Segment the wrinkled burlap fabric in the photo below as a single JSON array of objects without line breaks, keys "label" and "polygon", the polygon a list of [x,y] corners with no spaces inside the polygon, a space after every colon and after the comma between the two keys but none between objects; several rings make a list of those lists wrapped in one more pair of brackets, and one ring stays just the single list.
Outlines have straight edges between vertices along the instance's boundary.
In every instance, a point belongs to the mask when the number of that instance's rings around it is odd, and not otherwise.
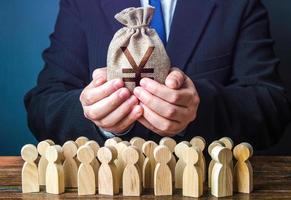
[{"label": "wrinkled burlap fabric", "polygon": [[150,7],[128,8],[115,15],[116,19],[125,26],[116,32],[109,46],[107,58],[107,79],[110,80],[120,78],[124,81],[127,88],[132,91],[138,85],[140,80],[145,77],[151,78],[160,83],[164,83],[167,75],[168,75],[170,67],[170,61],[163,44],[155,30],[149,27],[149,24],[152,18],[154,12],[154,8],[149,6]]}]

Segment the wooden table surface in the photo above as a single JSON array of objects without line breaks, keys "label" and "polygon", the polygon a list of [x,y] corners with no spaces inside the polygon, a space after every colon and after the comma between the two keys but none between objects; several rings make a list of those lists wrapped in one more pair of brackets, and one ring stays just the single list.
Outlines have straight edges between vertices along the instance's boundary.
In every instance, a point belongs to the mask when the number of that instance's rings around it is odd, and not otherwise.
[{"label": "wooden table surface", "polygon": [[[254,192],[250,194],[234,194],[234,196],[225,198],[218,198],[221,199],[249,200],[258,199],[264,200],[271,199],[287,199],[291,200],[291,157],[273,157],[257,156],[252,158],[252,164],[254,168]],[[189,198],[181,196],[181,191],[175,191],[174,196],[164,197],[155,197],[151,192],[147,192],[140,197],[123,197],[120,195],[112,197],[96,195],[92,196],[78,196],[75,189],[60,195],[47,194],[43,192],[31,194],[21,194],[21,170],[23,162],[20,157],[0,157],[0,199],[73,199],[179,199],[196,199],[194,198]],[[213,197],[207,192],[199,199],[218,199]]]}]

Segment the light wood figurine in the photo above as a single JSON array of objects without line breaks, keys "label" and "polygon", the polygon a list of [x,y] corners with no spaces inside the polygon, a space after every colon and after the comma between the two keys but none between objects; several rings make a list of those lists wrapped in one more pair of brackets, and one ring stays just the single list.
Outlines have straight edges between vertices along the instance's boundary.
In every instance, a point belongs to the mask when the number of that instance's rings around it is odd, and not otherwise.
[{"label": "light wood figurine", "polygon": [[253,169],[249,159],[253,154],[253,150],[252,146],[248,143],[241,143],[235,147],[233,152],[235,159],[236,157],[237,162],[234,168],[234,190],[240,193],[251,193],[253,189]]},{"label": "light wood figurine", "polygon": [[143,165],[145,158],[144,154],[142,152],[142,147],[145,142],[146,142],[143,138],[137,137],[133,137],[130,141],[131,145],[137,147],[139,150],[140,155],[139,157],[138,166],[139,164],[139,169],[142,170],[143,166]]},{"label": "light wood figurine", "polygon": [[170,161],[172,156],[171,152],[168,147],[164,145],[160,145],[154,149],[154,157],[157,163],[154,173],[154,195],[159,196],[172,195],[172,176],[171,171],[168,165]]},{"label": "light wood figurine", "polygon": [[182,190],[183,196],[194,197],[198,198],[199,197],[203,195],[203,176],[202,171],[200,167],[196,166],[199,160],[199,151],[201,150],[194,146],[190,147],[188,147],[185,151],[183,155],[183,158],[186,164],[183,174],[183,179]]},{"label": "light wood figurine", "polygon": [[95,184],[97,188],[98,186],[98,173],[100,165],[100,164],[97,158],[97,154],[100,148],[100,146],[96,141],[92,140],[89,141],[85,143],[87,144],[84,145],[88,145],[92,149],[94,153],[94,157],[91,163],[90,163],[94,171],[95,177]]},{"label": "light wood figurine", "polygon": [[143,165],[142,172],[143,188],[154,188],[154,174],[156,163],[154,156],[154,149],[158,146],[155,142],[151,141],[146,141],[148,142],[145,142],[142,148],[143,152],[146,157]]},{"label": "light wood figurine", "polygon": [[117,158],[117,151],[114,147],[110,146],[106,146],[108,147],[101,147],[98,152],[97,154],[99,159],[101,163],[99,170],[98,177],[98,188],[99,194],[107,195],[111,195],[118,194],[119,192],[119,180],[116,166],[113,161]]},{"label": "light wood figurine", "polygon": [[[234,147],[234,143],[232,139],[228,137],[223,137],[220,139],[218,140],[223,143],[225,147],[232,151],[233,147]],[[234,163],[233,165],[233,159],[232,161],[231,159],[230,166],[233,172]]]},{"label": "light wood figurine", "polygon": [[213,168],[212,173],[211,190],[211,194],[216,197],[221,197],[232,196],[233,194],[233,176],[232,171],[230,167],[230,163],[232,159],[232,152],[228,148],[219,146],[215,146],[217,147],[214,147],[211,153],[211,155],[212,159],[216,161]]},{"label": "light wood figurine", "polygon": [[202,179],[204,183],[206,180],[206,165],[205,158],[203,152],[205,148],[206,144],[206,143],[205,139],[200,136],[196,136],[192,138],[190,142],[191,145],[199,149],[198,154],[199,152],[199,159],[196,165],[201,169],[202,173]]},{"label": "light wood figurine", "polygon": [[48,164],[46,172],[46,192],[48,193],[55,194],[59,194],[63,193],[65,188],[64,185],[64,171],[61,162],[63,158],[63,154],[62,149],[59,145],[53,145],[48,147],[46,153],[46,157],[48,161]]},{"label": "light wood figurine", "polygon": [[110,138],[105,141],[104,146],[111,146],[115,147],[116,144],[123,141],[122,140],[122,139],[118,137],[112,137],[114,138]]},{"label": "light wood figurine", "polygon": [[186,165],[186,164],[183,158],[183,155],[188,147],[192,146],[191,145],[188,141],[183,141],[179,143],[178,143],[175,148],[175,153],[178,158],[179,158],[176,164],[175,169],[175,188],[180,189],[182,188],[183,176],[184,169]]},{"label": "light wood figurine", "polygon": [[[211,180],[212,170],[213,169],[215,162],[215,160],[211,159],[211,160],[208,167],[208,187],[211,188],[211,182],[212,178]],[[210,156],[211,158],[211,153],[214,147],[219,146],[224,147],[224,144],[218,140],[216,140],[212,142],[208,147],[208,153]]]},{"label": "light wood figurine", "polygon": [[82,146],[83,144],[84,146],[86,142],[90,140],[88,138],[84,136],[82,136],[78,137],[75,141],[76,145],[77,143],[78,148]]},{"label": "light wood figurine", "polygon": [[39,182],[39,183],[41,186],[45,185],[46,167],[47,169],[48,162],[45,156],[46,150],[49,146],[54,145],[54,143],[53,141],[48,139],[48,140],[41,141],[37,146],[38,153],[41,155],[40,159],[38,163]]},{"label": "light wood figurine", "polygon": [[92,149],[89,145],[83,145],[78,149],[77,153],[77,157],[78,159],[81,163],[78,170],[78,195],[92,195],[96,193],[95,176],[95,174],[93,168],[90,163],[91,163],[94,158],[95,155],[93,150]]},{"label": "light wood figurine", "polygon": [[139,153],[137,148],[133,146],[130,146],[123,150],[123,157],[125,165],[125,167],[123,173],[123,195],[126,196],[140,196],[141,192],[141,176],[140,171],[137,164],[138,162],[140,153]]},{"label": "light wood figurine", "polygon": [[66,142],[65,142],[62,148],[63,150],[65,160],[64,160],[63,164],[64,174],[65,184],[65,188],[74,188],[78,186],[77,184],[77,180],[78,166],[75,160],[78,148],[76,143],[73,141],[68,141]]},{"label": "light wood figurine", "polygon": [[117,157],[115,161],[114,162],[117,168],[118,177],[119,179],[119,187],[122,188],[122,178],[125,165],[123,157],[123,153],[122,153],[124,149],[125,149],[129,146],[132,145],[127,141],[122,141],[115,144],[115,147],[117,151]]},{"label": "light wood figurine", "polygon": [[164,145],[168,147],[171,153],[171,159],[169,163],[168,164],[168,165],[170,168],[172,175],[172,179],[173,183],[175,179],[175,174],[176,158],[174,154],[173,155],[175,148],[176,144],[177,145],[176,141],[172,138],[168,137],[165,137],[161,139],[159,144],[162,145]]},{"label": "light wood figurine", "polygon": [[21,156],[22,158],[25,162],[22,169],[22,192],[24,193],[28,193],[39,192],[40,189],[39,184],[39,178],[37,166],[35,163],[35,162],[38,157],[38,153],[37,149],[34,145],[30,144],[26,144],[28,145],[23,146],[21,150]]}]

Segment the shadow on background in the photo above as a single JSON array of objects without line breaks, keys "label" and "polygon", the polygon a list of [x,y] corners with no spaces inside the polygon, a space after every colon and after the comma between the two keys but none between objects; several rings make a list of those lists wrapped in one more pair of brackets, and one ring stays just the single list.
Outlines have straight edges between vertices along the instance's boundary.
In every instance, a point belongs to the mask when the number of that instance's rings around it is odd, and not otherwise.
[{"label": "shadow on background", "polygon": [[[0,119],[0,132],[1,136],[0,143],[0,155],[18,155],[22,146],[27,143],[35,143],[35,140],[27,127],[26,120],[26,115],[23,103],[23,97],[25,93],[35,85],[36,79],[39,72],[43,66],[43,62],[41,58],[41,53],[49,44],[48,36],[52,32],[58,10],[58,0],[10,0],[6,1],[0,1],[0,97],[1,112]],[[270,13],[272,34],[276,42],[275,48],[277,56],[282,60],[279,70],[288,91],[291,100],[291,28],[290,22],[291,18],[291,0],[282,0],[278,1],[272,0],[263,0]],[[273,154],[291,154],[291,148],[289,143],[291,140],[291,124],[279,144],[264,153]]]}]

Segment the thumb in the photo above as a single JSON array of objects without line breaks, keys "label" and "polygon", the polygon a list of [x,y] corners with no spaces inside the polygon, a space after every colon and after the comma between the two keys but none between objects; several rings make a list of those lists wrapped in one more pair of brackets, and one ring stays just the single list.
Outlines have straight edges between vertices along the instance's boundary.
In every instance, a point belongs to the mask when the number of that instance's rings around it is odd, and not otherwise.
[{"label": "thumb", "polygon": [[186,78],[185,74],[180,69],[176,68],[172,68],[170,73],[168,75],[165,81],[165,85],[170,88],[173,89],[180,89],[184,83],[184,82]]},{"label": "thumb", "polygon": [[92,75],[92,79],[95,80],[100,78],[107,79],[107,68],[105,67],[101,68],[98,68],[93,71]]}]

